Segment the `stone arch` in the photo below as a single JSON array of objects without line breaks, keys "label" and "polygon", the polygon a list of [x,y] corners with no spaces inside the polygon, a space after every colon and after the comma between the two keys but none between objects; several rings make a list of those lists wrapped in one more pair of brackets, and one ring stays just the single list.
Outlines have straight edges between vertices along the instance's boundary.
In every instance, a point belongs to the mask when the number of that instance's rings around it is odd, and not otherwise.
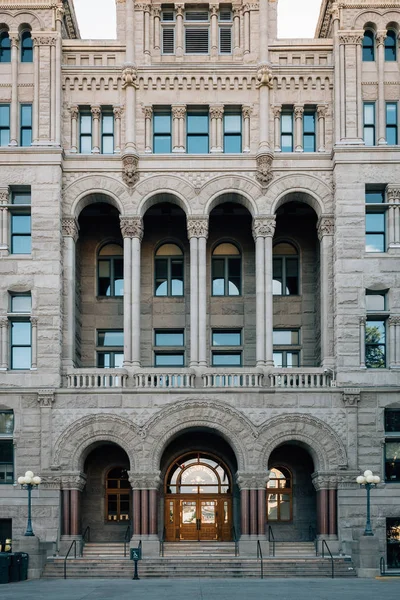
[{"label": "stone arch", "polygon": [[194,187],[182,178],[177,176],[169,175],[154,176],[148,177],[137,185],[135,191],[134,198],[137,198],[138,207],[137,214],[143,216],[148,209],[155,203],[154,198],[159,194],[169,194],[175,198],[175,203],[184,211],[187,216],[191,214],[192,210],[191,206],[196,197]]},{"label": "stone arch", "polygon": [[273,450],[284,443],[289,442],[299,442],[305,445],[313,459],[315,471],[334,471],[340,469],[346,469],[348,463],[346,450],[342,441],[329,425],[311,415],[287,414],[272,419],[263,426],[260,432],[260,437],[262,441],[262,470],[268,470],[268,461]]},{"label": "stone arch", "polygon": [[81,211],[88,205],[94,202],[95,196],[100,194],[104,197],[102,201],[105,202],[104,198],[108,198],[108,203],[112,204],[119,211],[120,215],[124,215],[124,207],[129,201],[125,186],[119,181],[112,177],[102,175],[98,176],[89,175],[81,178],[75,181],[68,186],[63,193],[64,205],[64,216],[78,218]]},{"label": "stone arch", "polygon": [[165,449],[175,436],[187,429],[195,427],[204,427],[214,430],[222,436],[232,448],[236,456],[239,472],[248,470],[249,455],[256,436],[255,428],[240,412],[225,403],[199,399],[175,402],[159,412],[145,425],[146,437],[146,444],[151,461],[151,470],[155,472],[159,470],[161,458]]},{"label": "stone arch", "polygon": [[138,428],[130,421],[112,414],[98,414],[84,417],[70,424],[59,436],[54,447],[53,462],[56,467],[66,471],[83,471],[85,459],[93,445],[99,442],[113,442],[120,446],[129,457],[131,470],[137,470],[135,449],[139,443]]},{"label": "stone arch", "polygon": [[241,199],[240,203],[248,209],[253,218],[259,213],[256,200],[261,194],[260,187],[249,178],[237,175],[229,177],[223,175],[214,178],[203,186],[201,193],[202,197],[208,198],[204,211],[206,215],[210,214],[212,210],[222,202],[221,197],[225,194],[234,193]]},{"label": "stone arch", "polygon": [[329,185],[313,175],[295,174],[293,175],[286,175],[273,182],[269,188],[265,198],[266,205],[269,209],[270,214],[274,215],[279,207],[286,202],[297,199],[295,196],[302,193],[301,201],[310,205],[319,218],[324,214],[328,214],[332,212],[332,207],[333,193]]},{"label": "stone arch", "polygon": [[143,199],[140,204],[138,208],[138,213],[142,218],[148,210],[153,206],[162,202],[168,202],[177,206],[182,209],[187,218],[191,212],[190,206],[186,200],[182,197],[176,195],[176,193],[172,193],[165,191],[159,191]]},{"label": "stone arch", "polygon": [[45,28],[43,22],[38,15],[25,11],[20,11],[13,16],[13,24],[19,28],[23,25],[30,25],[32,32],[35,31],[42,30]]},{"label": "stone arch", "polygon": [[367,28],[376,31],[380,29],[383,23],[382,17],[382,13],[376,10],[370,10],[366,10],[360,13],[354,17],[352,26],[349,28],[361,31]]}]

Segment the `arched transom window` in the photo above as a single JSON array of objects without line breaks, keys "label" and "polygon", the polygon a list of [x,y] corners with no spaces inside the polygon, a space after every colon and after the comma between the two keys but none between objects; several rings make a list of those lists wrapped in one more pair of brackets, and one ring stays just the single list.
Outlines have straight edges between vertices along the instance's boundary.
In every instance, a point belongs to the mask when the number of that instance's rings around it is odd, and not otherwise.
[{"label": "arched transom window", "polygon": [[8,31],[0,31],[0,63],[7,63],[11,62],[11,42]]},{"label": "arched transom window", "polygon": [[373,31],[369,29],[365,30],[362,45],[362,58],[364,62],[373,62],[375,59],[375,36]]},{"label": "arched transom window", "polygon": [[106,480],[106,521],[128,521],[130,516],[130,486],[127,469],[122,467],[117,467],[112,469],[107,473]]},{"label": "arched transom window", "polygon": [[24,30],[21,35],[21,62],[25,63],[29,63],[33,62],[33,41],[31,36],[31,32],[28,30]]},{"label": "arched transom window", "polygon": [[117,244],[107,244],[101,248],[98,254],[98,296],[114,297],[119,296],[123,296],[123,250],[121,246]]},{"label": "arched transom window", "polygon": [[166,478],[166,493],[175,494],[210,494],[231,493],[231,486],[229,474],[225,465],[215,457],[201,453],[186,455],[177,460],[170,468]]},{"label": "arched transom window", "polygon": [[292,476],[290,471],[285,467],[278,466],[271,469],[268,483],[267,484],[267,521],[288,521],[292,520]]},{"label": "arched transom window", "polygon": [[275,245],[273,249],[273,295],[295,295],[299,294],[299,264],[297,250],[293,245],[287,242],[282,242]]},{"label": "arched transom window", "polygon": [[217,296],[237,296],[241,294],[241,289],[242,285],[241,278],[241,255],[237,246],[231,243],[226,242],[218,245],[214,248],[212,255],[212,295]]},{"label": "arched transom window", "polygon": [[155,255],[155,296],[184,296],[183,271],[183,253],[181,249],[178,245],[171,243],[166,243],[158,248]]}]

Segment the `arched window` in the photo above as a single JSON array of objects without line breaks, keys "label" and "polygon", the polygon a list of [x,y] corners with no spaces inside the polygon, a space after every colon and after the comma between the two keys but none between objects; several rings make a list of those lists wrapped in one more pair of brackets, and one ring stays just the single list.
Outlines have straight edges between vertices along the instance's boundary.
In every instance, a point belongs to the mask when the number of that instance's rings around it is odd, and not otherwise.
[{"label": "arched window", "polygon": [[184,296],[183,271],[183,253],[180,247],[172,243],[166,243],[159,247],[155,255],[155,296]]},{"label": "arched window", "polygon": [[387,30],[387,36],[385,39],[385,46],[384,44],[385,52],[385,61],[390,62],[395,62],[397,59],[397,36],[395,30]]},{"label": "arched window", "polygon": [[8,32],[4,31],[0,33],[0,63],[7,63],[11,62],[11,43]]},{"label": "arched window", "polygon": [[373,30],[365,30],[364,35],[362,47],[362,58],[364,62],[373,62],[375,59],[375,36]]},{"label": "arched window", "polygon": [[26,30],[21,35],[21,62],[25,63],[29,63],[33,62],[33,42],[30,31]]},{"label": "arched window", "polygon": [[292,476],[290,470],[284,467],[279,466],[271,469],[268,483],[267,484],[267,521],[292,521]]},{"label": "arched window", "polygon": [[241,255],[239,250],[233,243],[222,243],[214,248],[212,255],[212,295],[217,296],[237,296],[241,294]]},{"label": "arched window", "polygon": [[100,249],[98,256],[98,296],[114,297],[119,296],[123,296],[123,250],[121,246],[117,244],[107,244]]},{"label": "arched window", "polygon": [[296,248],[291,244],[287,242],[282,242],[275,245],[273,249],[273,295],[295,295],[299,294],[299,262]]},{"label": "arched window", "polygon": [[165,481],[165,492],[169,494],[231,494],[231,486],[230,477],[226,466],[219,460],[212,456],[205,453],[191,453],[176,460],[170,468]]},{"label": "arched window", "polygon": [[129,521],[130,517],[130,486],[127,469],[120,466],[109,471],[106,477],[106,503],[105,501],[106,512],[105,517],[107,521]]}]

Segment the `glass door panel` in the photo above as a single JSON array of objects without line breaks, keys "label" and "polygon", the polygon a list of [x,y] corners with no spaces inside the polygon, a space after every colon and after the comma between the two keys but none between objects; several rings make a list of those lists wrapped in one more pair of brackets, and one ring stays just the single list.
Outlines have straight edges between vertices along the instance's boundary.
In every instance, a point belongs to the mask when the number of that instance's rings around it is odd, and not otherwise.
[{"label": "glass door panel", "polygon": [[214,540],[218,539],[217,514],[217,500],[199,500],[200,524],[200,540]]},{"label": "glass door panel", "polygon": [[187,500],[181,500],[180,505],[180,518],[181,522],[180,527],[180,540],[198,540],[198,530],[199,522],[197,501]]}]

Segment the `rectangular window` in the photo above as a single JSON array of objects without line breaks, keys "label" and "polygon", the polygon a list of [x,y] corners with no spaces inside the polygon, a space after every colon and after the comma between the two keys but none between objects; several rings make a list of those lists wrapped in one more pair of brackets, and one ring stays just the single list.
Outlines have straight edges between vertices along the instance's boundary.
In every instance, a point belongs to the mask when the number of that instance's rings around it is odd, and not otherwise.
[{"label": "rectangular window", "polygon": [[232,30],[233,18],[232,11],[230,6],[226,6],[220,5],[219,10],[219,20],[221,24],[219,28],[219,54],[232,54]]},{"label": "rectangular window", "polygon": [[300,363],[299,359],[300,355],[300,332],[296,329],[292,330],[288,329],[273,329],[273,354],[274,366],[278,368],[287,368],[298,367]]},{"label": "rectangular window", "polygon": [[212,329],[212,366],[221,367],[227,367],[231,366],[242,367],[242,331],[238,329],[234,330],[216,329]]},{"label": "rectangular window", "polygon": [[366,252],[385,252],[385,224],[386,218],[385,211],[369,211],[366,214]]},{"label": "rectangular window", "polygon": [[[13,411],[0,411],[0,484],[14,484],[14,449],[13,442],[14,420]],[[5,539],[0,537],[0,542]]]},{"label": "rectangular window", "polygon": [[32,104],[21,104],[20,121],[20,145],[24,147],[31,146],[32,140]]},{"label": "rectangular window", "polygon": [[173,6],[162,6],[161,15],[162,49],[162,54],[175,54],[175,27],[173,22],[175,21],[175,12]]},{"label": "rectangular window", "polygon": [[184,330],[170,330],[163,329],[159,330],[155,330],[154,344],[155,348],[154,355],[154,363],[156,367],[183,367],[185,363],[184,358]]},{"label": "rectangular window", "polygon": [[10,142],[10,104],[0,104],[0,146],[8,146]]},{"label": "rectangular window", "polygon": [[377,292],[369,290],[366,290],[366,310],[369,312],[382,312],[386,311],[386,292],[378,291]]},{"label": "rectangular window", "polygon": [[31,211],[30,207],[31,203],[31,194],[27,191],[16,192],[18,191],[12,193],[11,201],[13,206],[10,211],[11,231],[11,254],[31,254]]},{"label": "rectangular window", "polygon": [[[395,433],[400,435],[400,409],[385,409],[385,433]],[[400,454],[399,457],[400,460]]]},{"label": "rectangular window", "polygon": [[282,152],[293,152],[293,113],[288,111],[283,111],[281,117],[281,148]]},{"label": "rectangular window", "polygon": [[364,103],[363,111],[364,113],[364,141],[366,146],[374,146],[376,142],[375,141],[375,103]]},{"label": "rectangular window", "polygon": [[202,110],[189,110],[187,113],[187,153],[192,154],[205,154],[209,152],[209,118],[208,111]]},{"label": "rectangular window", "polygon": [[114,154],[114,115],[109,112],[102,112],[101,129],[101,152],[104,154]]},{"label": "rectangular window", "polygon": [[385,482],[400,482],[400,409],[385,409],[384,416],[385,433],[386,437],[385,444]]},{"label": "rectangular window", "polygon": [[231,111],[227,110],[224,114],[224,153],[242,153],[242,119],[240,111]]},{"label": "rectangular window", "polygon": [[31,324],[29,320],[17,320],[13,318],[10,320],[11,336],[11,370],[26,370],[31,368]]},{"label": "rectangular window", "polygon": [[[209,54],[209,15],[208,10],[200,7],[198,8],[187,8],[185,11],[185,50],[186,54]],[[196,23],[196,25],[190,24],[187,23]]]},{"label": "rectangular window", "polygon": [[97,333],[97,366],[101,368],[119,368],[123,366],[124,355],[123,354],[124,339],[122,330],[99,330]]},{"label": "rectangular window", "polygon": [[386,105],[386,140],[388,145],[398,145],[398,125],[397,102],[387,102]]},{"label": "rectangular window", "polygon": [[92,150],[92,116],[90,112],[80,112],[80,153],[85,154],[90,154]]},{"label": "rectangular window", "polygon": [[304,152],[316,152],[316,115],[315,111],[305,111],[303,117],[303,148]]},{"label": "rectangular window", "polygon": [[386,368],[386,321],[383,319],[372,319],[368,318],[366,323],[365,336],[365,363],[367,368]]},{"label": "rectangular window", "polygon": [[26,294],[20,293],[22,294],[11,294],[10,299],[10,313],[30,314],[31,312],[32,304],[31,293]]},{"label": "rectangular window", "polygon": [[172,126],[171,109],[156,109],[153,114],[153,153],[158,154],[167,153],[171,153],[172,149]]}]

